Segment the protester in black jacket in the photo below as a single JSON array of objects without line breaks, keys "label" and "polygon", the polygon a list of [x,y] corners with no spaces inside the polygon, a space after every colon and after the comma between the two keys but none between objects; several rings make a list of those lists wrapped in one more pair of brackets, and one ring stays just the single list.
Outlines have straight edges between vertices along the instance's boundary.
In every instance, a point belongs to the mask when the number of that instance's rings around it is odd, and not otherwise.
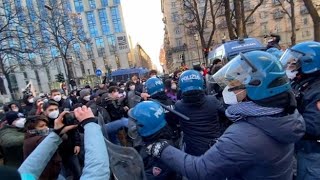
[{"label": "protester in black jacket", "polygon": [[72,106],[73,105],[71,100],[69,99],[62,99],[62,97],[61,92],[57,89],[53,89],[52,91],[51,89],[50,99],[58,103],[59,107],[59,111],[61,112],[65,110],[71,110]]},{"label": "protester in black jacket", "polygon": [[221,129],[220,117],[224,117],[224,112],[225,110],[222,104],[216,97],[212,96],[206,96],[203,89],[204,82],[202,76],[199,72],[192,70],[187,70],[181,74],[179,81],[180,89],[182,93],[182,100],[178,101],[175,105],[175,110],[185,115],[191,119],[189,120],[185,120],[180,117],[180,122],[181,128],[184,133],[183,139],[185,144],[185,152],[195,156],[199,156],[203,154],[214,144],[216,139],[222,134]]},{"label": "protester in black jacket", "polygon": [[[73,130],[68,131],[65,136],[61,138],[65,140],[63,142],[60,146],[59,149],[59,153],[62,159],[62,163],[65,168],[66,169],[71,171],[74,179],[79,179],[81,175],[81,169],[78,157],[77,156],[80,152],[80,148],[81,142],[80,135],[77,129],[73,129]],[[49,123],[49,128],[53,128],[54,122],[54,121],[59,115],[60,114],[59,109],[59,104],[52,100],[47,101],[49,102],[44,103],[43,107],[43,111],[44,115],[48,117]],[[73,124],[74,120],[76,119],[72,119],[72,116],[65,111],[64,111],[60,113],[68,114],[63,116],[64,118],[65,124],[68,125]],[[68,176],[67,172],[64,172],[64,176]],[[67,115],[70,118],[66,119]]]},{"label": "protester in black jacket", "polygon": [[110,115],[111,121],[118,120],[124,117],[125,117],[126,112],[130,109],[126,106],[121,106],[121,102],[120,104],[118,100],[119,98],[119,88],[115,86],[111,86],[110,88],[109,86],[108,94],[104,95],[106,102],[106,108]]}]

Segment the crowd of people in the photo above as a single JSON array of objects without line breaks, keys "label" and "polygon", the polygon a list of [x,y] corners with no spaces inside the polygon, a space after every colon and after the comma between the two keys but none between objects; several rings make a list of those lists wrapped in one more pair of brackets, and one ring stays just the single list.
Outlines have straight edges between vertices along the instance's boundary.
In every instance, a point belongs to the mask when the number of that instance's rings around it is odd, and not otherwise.
[{"label": "crowd of people", "polygon": [[[141,158],[143,165],[141,179],[155,180],[206,179],[245,179],[304,180],[320,178],[319,142],[320,126],[320,90],[318,86],[320,82],[320,42],[304,42],[287,49],[280,57],[272,52],[256,51],[241,53],[226,64],[219,60],[214,61],[209,69],[203,64],[190,69],[184,64],[170,77],[159,78],[155,70],[149,71],[149,77],[141,78],[134,76],[127,82],[104,82],[93,88],[89,86],[71,91],[69,96],[54,88],[47,96],[35,97],[31,94],[24,94],[23,103],[12,102],[6,105],[5,116],[1,121],[0,132],[0,152],[5,166],[0,166],[0,179],[118,179],[110,163],[115,158],[108,148],[108,142],[120,147],[130,147],[135,149]],[[136,171],[127,169],[129,176],[123,179],[135,179]]]}]

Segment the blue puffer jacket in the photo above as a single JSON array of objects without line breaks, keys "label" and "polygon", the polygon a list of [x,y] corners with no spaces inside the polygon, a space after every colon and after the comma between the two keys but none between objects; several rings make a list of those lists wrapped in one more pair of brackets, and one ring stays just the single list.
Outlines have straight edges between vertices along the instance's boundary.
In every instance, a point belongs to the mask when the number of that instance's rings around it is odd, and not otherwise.
[{"label": "blue puffer jacket", "polygon": [[288,116],[278,117],[271,116],[255,117],[248,117],[244,120],[238,121],[231,125],[219,139],[217,143],[213,146],[203,155],[198,157],[192,156],[170,146],[164,149],[161,155],[161,160],[167,164],[171,168],[185,176],[190,180],[202,179],[215,180],[226,179],[230,180],[237,179],[255,180],[259,179],[278,180],[292,180],[292,167],[294,151],[294,143],[304,135],[305,125],[303,118],[297,111],[293,114]]}]

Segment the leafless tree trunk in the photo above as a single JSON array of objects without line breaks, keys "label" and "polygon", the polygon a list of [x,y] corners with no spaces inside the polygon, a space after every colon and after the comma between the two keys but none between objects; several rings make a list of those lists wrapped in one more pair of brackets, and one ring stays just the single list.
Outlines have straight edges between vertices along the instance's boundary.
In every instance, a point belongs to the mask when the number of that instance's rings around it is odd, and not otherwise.
[{"label": "leafless tree trunk", "polygon": [[232,14],[230,4],[230,0],[224,0],[225,15],[227,26],[229,36],[230,40],[236,39],[236,34],[235,36],[232,20]]},{"label": "leafless tree trunk", "polygon": [[314,40],[320,42],[320,17],[316,9],[315,5],[312,0],[303,0],[306,7],[308,11],[309,12],[314,24]]},{"label": "leafless tree trunk", "polygon": [[[195,30],[199,36],[200,41],[201,43],[202,49],[208,49],[212,46],[213,42],[213,37],[216,30],[216,25],[215,18],[219,8],[221,7],[222,2],[213,2],[213,0],[205,0],[204,4],[203,11],[201,14],[199,11],[199,5],[200,5],[198,0],[183,0],[184,6],[187,10],[188,12],[192,14],[192,20],[185,20],[184,23],[185,27],[192,30]],[[208,22],[212,24],[211,28],[209,32],[209,37],[205,37],[205,31],[207,30],[207,26]]]},{"label": "leafless tree trunk", "polygon": [[243,38],[244,36],[244,31],[243,26],[244,28],[243,22],[244,22],[242,17],[242,13],[241,2],[240,0],[233,0],[234,4],[235,13],[236,29],[236,33],[238,38]]},{"label": "leafless tree trunk", "polygon": [[[289,17],[291,25],[291,45],[295,45],[296,43],[296,28],[295,11],[295,4],[294,0],[286,0],[284,1],[280,0],[276,0],[279,2],[284,13]],[[290,13],[286,8],[286,7],[285,3],[288,3],[290,6]]]}]

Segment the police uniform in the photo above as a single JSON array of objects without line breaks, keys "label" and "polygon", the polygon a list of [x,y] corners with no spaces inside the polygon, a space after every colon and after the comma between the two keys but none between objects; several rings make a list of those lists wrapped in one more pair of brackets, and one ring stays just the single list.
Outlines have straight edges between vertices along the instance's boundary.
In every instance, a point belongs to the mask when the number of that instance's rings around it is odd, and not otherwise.
[{"label": "police uniform", "polygon": [[320,87],[320,78],[316,77],[312,78],[308,78],[300,83],[293,82],[292,85],[297,99],[299,112],[302,114],[304,119],[306,123],[306,133],[302,140],[297,143],[296,146],[298,165],[298,179],[315,178],[320,178],[320,170],[319,172],[320,164],[320,141],[319,143],[320,137]]}]

